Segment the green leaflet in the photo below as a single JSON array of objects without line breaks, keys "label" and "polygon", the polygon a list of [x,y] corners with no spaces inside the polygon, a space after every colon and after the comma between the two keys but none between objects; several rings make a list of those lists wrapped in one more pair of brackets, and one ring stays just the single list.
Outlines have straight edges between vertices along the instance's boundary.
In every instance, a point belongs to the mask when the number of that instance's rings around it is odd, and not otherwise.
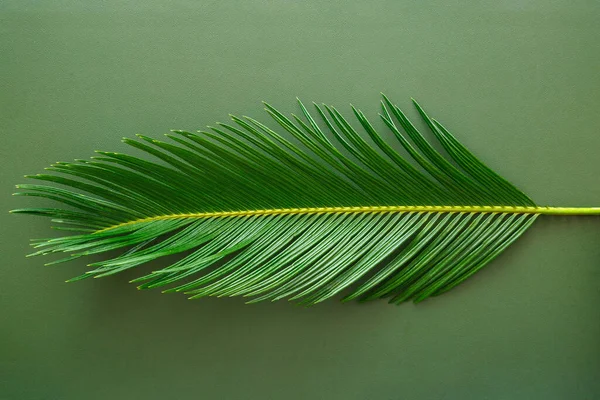
[{"label": "green leaflet", "polygon": [[[164,142],[141,135],[122,141],[148,154],[148,159],[112,152],[98,152],[98,156],[69,163],[59,162],[46,170],[50,172],[27,177],[52,184],[22,184],[15,195],[46,198],[61,204],[63,208],[23,208],[11,212],[48,216],[66,236],[33,241],[34,255],[66,253],[68,257],[50,261],[48,265],[123,248],[123,255],[90,264],[85,272],[69,281],[115,274],[166,256],[179,255],[173,263],[134,279],[140,289],[162,288],[165,292],[182,292],[195,299],[205,296],[246,296],[250,302],[288,298],[309,306],[345,292],[344,301],[388,298],[390,302],[419,301],[449,291],[486,265],[522,234],[540,214],[598,214],[600,210],[538,207],[532,200],[474,157],[445,127],[431,117],[415,102],[415,107],[445,152],[440,154],[396,105],[383,95],[380,117],[394,139],[387,142],[360,110],[351,107],[356,121],[350,122],[335,107],[314,105],[314,114],[298,100],[300,114],[288,117],[266,103],[266,110],[275,122],[271,127],[251,118],[232,116],[230,124],[220,123],[204,132],[173,131]],[[405,158],[396,150],[400,148],[410,156]]]}]

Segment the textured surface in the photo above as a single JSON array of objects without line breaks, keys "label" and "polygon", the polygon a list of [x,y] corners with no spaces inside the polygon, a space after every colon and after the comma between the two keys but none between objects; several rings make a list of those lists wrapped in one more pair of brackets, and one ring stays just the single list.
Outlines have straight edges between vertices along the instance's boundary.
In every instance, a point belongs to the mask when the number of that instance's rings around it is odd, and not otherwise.
[{"label": "textured surface", "polygon": [[[259,115],[263,99],[286,111],[293,111],[293,96],[330,103],[343,110],[349,100],[373,117],[379,89],[407,108],[409,96],[415,96],[480,158],[542,205],[578,206],[599,205],[599,125],[597,120],[600,52],[597,47],[599,7],[586,2],[510,2],[468,7],[440,1],[416,8],[411,2],[337,4],[316,2],[216,2],[201,7],[193,2],[130,2],[128,6],[106,3],[85,8],[71,1],[38,2],[4,2],[0,7],[0,72],[0,99],[2,208],[9,210],[22,204],[9,196],[22,174],[37,172],[55,161],[90,155],[94,149],[123,151],[120,137],[140,133],[156,136],[170,129],[193,129],[227,118],[227,113]],[[44,269],[39,259],[24,259],[29,238],[47,235],[47,221],[21,218],[2,213],[3,288],[0,297],[0,398],[13,399],[143,397],[150,399],[189,395],[229,398],[418,398],[594,398],[600,395],[597,377],[600,371],[599,258],[600,219],[590,218],[543,217],[517,243],[476,277],[451,293],[415,306],[391,307],[383,302],[364,305],[329,302],[308,310],[283,303],[246,306],[238,299],[211,299],[195,302],[154,292],[139,292],[119,278],[68,285],[61,282],[80,271],[76,264]]]}]

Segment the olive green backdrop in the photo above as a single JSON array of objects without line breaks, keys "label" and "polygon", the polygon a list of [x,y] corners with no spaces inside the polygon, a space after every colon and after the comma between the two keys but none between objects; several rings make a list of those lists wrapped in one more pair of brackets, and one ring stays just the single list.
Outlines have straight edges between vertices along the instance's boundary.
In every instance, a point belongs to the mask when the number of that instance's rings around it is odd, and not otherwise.
[{"label": "olive green backdrop", "polygon": [[415,115],[408,100],[414,96],[489,165],[545,206],[600,206],[600,124],[598,116],[600,105],[600,3],[582,0],[469,2],[455,1],[157,1],[4,1],[0,3],[0,222],[1,229],[0,306],[0,399],[509,399],[591,399],[600,397],[600,218],[542,217],[522,238],[482,272],[448,294],[417,305],[392,306],[383,301],[360,305],[330,301],[306,310],[286,302],[246,305],[238,298],[188,301],[184,296],[137,290],[126,282],[136,273],[70,284],[63,282],[86,268],[83,261],[44,268],[45,259],[27,258],[29,238],[52,236],[47,220],[7,214],[8,209],[39,203],[9,196],[25,174],[40,172],[51,163],[89,157],[95,149],[124,151],[121,137],[141,133],[158,136],[172,129],[196,130],[234,113],[264,117],[260,100],[267,100],[287,112],[296,111],[294,97],[333,104],[347,111],[350,101],[375,119],[381,90]]}]

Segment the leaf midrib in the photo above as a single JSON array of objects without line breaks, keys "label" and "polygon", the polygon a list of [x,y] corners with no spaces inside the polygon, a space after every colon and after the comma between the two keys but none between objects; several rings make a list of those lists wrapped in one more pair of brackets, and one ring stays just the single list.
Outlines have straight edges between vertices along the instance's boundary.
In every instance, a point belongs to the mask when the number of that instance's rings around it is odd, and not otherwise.
[{"label": "leaf midrib", "polygon": [[293,208],[266,209],[208,212],[169,214],[137,219],[110,226],[97,231],[100,232],[128,225],[170,219],[236,217],[291,214],[321,214],[344,213],[401,213],[405,212],[412,213],[419,212],[442,213],[499,213],[522,214],[569,215],[595,215],[600,214],[600,207],[551,207],[507,206],[470,206],[454,205],[452,206],[371,206],[337,207]]}]

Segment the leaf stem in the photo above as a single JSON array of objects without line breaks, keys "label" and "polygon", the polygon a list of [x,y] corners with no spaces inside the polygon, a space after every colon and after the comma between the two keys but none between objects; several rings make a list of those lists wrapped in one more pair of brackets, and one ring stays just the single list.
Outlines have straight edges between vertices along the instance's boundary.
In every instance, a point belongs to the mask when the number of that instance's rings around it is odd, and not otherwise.
[{"label": "leaf stem", "polygon": [[536,214],[555,215],[600,215],[600,207],[535,207],[539,210]]}]

